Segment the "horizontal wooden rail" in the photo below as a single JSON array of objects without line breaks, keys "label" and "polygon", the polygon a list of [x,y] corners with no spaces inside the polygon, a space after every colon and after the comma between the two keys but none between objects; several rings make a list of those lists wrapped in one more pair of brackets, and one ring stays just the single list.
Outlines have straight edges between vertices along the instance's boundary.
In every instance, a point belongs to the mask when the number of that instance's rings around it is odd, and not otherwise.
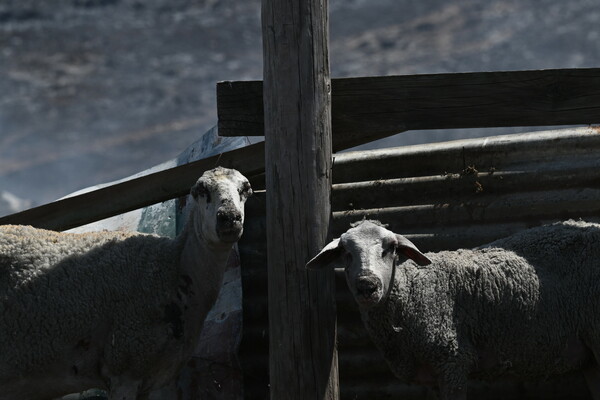
[{"label": "horizontal wooden rail", "polygon": [[[445,74],[332,79],[332,113],[334,150],[339,151],[405,130],[415,129],[588,124],[600,122],[600,73],[600,68],[527,71]],[[264,144],[260,142],[248,147],[152,174],[0,218],[0,224],[28,224],[46,229],[64,230],[183,195],[202,172],[216,165],[230,166],[251,177],[264,172]],[[223,136],[263,135],[262,81],[245,82],[222,82],[217,85],[219,124],[219,134]]]},{"label": "horizontal wooden rail", "polygon": [[[600,122],[600,68],[498,72],[459,73],[332,79],[332,123],[334,152],[407,130],[496,127],[515,126],[539,126],[593,124]],[[262,81],[228,82],[217,83],[218,128],[221,136],[264,136],[262,86]]]},{"label": "horizontal wooden rail", "polygon": [[82,225],[187,194],[191,187],[203,172],[218,165],[237,169],[248,177],[252,176],[264,170],[264,147],[263,142],[190,163],[147,175],[83,194],[63,199],[44,205],[0,218],[0,225],[7,224],[16,224],[31,225],[41,228],[56,230],[63,230]]}]

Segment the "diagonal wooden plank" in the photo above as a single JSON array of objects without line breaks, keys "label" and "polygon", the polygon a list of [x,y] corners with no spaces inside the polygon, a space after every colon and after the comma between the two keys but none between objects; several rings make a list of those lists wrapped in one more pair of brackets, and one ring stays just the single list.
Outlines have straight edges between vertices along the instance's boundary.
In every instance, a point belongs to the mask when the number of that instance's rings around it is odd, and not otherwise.
[{"label": "diagonal wooden plank", "polygon": [[[469,128],[516,126],[541,126],[591,124],[600,122],[600,69],[564,69],[523,71],[432,74],[332,79],[332,114],[333,148],[337,151],[407,130]],[[258,81],[242,82],[220,82],[217,86],[217,102],[220,134],[224,136],[248,136],[263,135],[262,82]]]},{"label": "diagonal wooden plank", "polygon": [[187,194],[190,188],[203,172],[218,165],[236,169],[249,177],[253,176],[264,171],[264,145],[263,142],[190,163],[147,175],[80,195],[60,200],[27,210],[0,218],[0,224],[16,224],[31,225],[41,228],[56,230],[63,230],[82,225]]}]

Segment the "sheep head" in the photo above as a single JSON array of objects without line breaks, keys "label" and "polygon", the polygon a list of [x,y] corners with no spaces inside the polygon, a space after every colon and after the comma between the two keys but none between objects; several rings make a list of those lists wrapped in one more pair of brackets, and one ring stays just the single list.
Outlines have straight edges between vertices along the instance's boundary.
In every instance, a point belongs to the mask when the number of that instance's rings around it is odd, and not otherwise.
[{"label": "sheep head", "polygon": [[417,249],[415,245],[404,237],[388,230],[377,221],[360,221],[346,232],[323,248],[323,250],[307,263],[306,268],[311,269],[319,269],[329,267],[344,267],[348,286],[360,307],[371,307],[383,300],[390,288],[396,263],[403,262],[408,258],[420,265],[427,265],[432,262]]},{"label": "sheep head", "polygon": [[232,243],[237,241],[243,233],[244,211],[245,200],[252,195],[252,190],[249,182],[241,173],[233,169],[218,167],[203,173],[191,190],[191,194],[198,206],[196,211],[200,214],[196,220],[195,229],[207,240],[214,243]]}]

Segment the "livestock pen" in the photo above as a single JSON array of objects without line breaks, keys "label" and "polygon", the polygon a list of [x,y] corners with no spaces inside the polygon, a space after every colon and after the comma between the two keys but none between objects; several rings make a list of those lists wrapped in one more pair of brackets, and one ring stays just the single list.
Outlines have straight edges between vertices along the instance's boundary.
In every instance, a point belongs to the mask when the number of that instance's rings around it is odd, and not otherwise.
[{"label": "livestock pen", "polygon": [[[596,155],[600,140],[596,128],[586,127],[562,131],[356,153],[338,153],[343,150],[406,130],[532,126],[587,125],[599,122],[596,114],[600,107],[600,69],[578,69],[375,77],[329,80],[327,48],[312,44],[301,49],[306,57],[292,49],[288,55],[266,53],[268,64],[264,89],[261,82],[224,82],[217,85],[220,135],[226,136],[266,135],[267,145],[273,138],[273,120],[279,118],[279,127],[288,123],[299,136],[292,143],[308,143],[308,158],[315,155],[331,164],[330,149],[335,152],[331,175],[317,176],[322,194],[329,196],[330,186],[322,184],[322,178],[332,178],[331,203],[331,236],[346,230],[348,223],[367,216],[390,224],[390,228],[411,238],[425,251],[473,246],[544,222],[571,217],[598,218],[600,179]],[[323,350],[324,358],[307,350],[308,358],[285,359],[281,348],[269,348],[269,316],[271,326],[285,325],[287,331],[298,330],[298,344],[305,344],[321,332],[318,325],[306,334],[306,315],[301,315],[301,327],[271,318],[266,289],[276,287],[267,273],[267,251],[280,244],[271,240],[265,245],[269,223],[265,216],[265,199],[269,194],[282,196],[281,188],[273,183],[268,173],[278,155],[261,143],[151,174],[2,218],[0,224],[30,224],[38,227],[62,230],[184,195],[199,174],[217,164],[237,169],[250,178],[255,189],[267,189],[248,203],[248,227],[240,245],[244,292],[244,331],[240,353],[245,381],[245,398],[253,399],[274,398],[273,387],[285,388],[285,376],[268,369],[269,358],[298,375],[295,385],[314,386],[314,376],[330,380],[309,397],[316,398],[326,391],[338,399],[337,352],[330,342]],[[427,395],[424,389],[395,382],[365,334],[344,284],[337,284],[339,371],[339,389],[344,399],[394,398],[423,398]],[[551,377],[544,383],[491,385],[475,384],[472,393],[489,398],[586,398],[587,394],[577,375],[560,382]],[[307,115],[316,125],[331,118],[331,141],[326,131],[323,148],[316,145],[311,135],[323,127],[305,126],[290,114],[278,114],[275,105],[291,103],[292,107],[317,104]],[[317,60],[317,76],[298,74],[302,85],[294,85],[289,96],[283,96],[290,83],[282,79],[273,86],[278,65],[306,59],[309,64]],[[323,314],[323,319],[335,321],[335,311],[302,295],[308,285],[304,270],[295,274],[303,279],[298,290],[304,299],[297,309],[313,307],[310,318]],[[314,38],[327,38],[320,29],[326,28],[326,6],[317,3],[310,23],[319,23]],[[282,197],[302,210],[293,192]],[[335,323],[326,328],[321,336],[328,337],[335,332]],[[306,157],[305,148],[291,146],[291,152]],[[317,187],[317,182],[307,182],[304,176],[299,182],[304,186]],[[292,237],[294,227],[282,224]],[[299,395],[290,386],[291,397]],[[317,92],[314,100],[305,96]]]},{"label": "livestock pen", "polygon": [[[332,198],[333,234],[336,238],[347,229],[350,223],[364,218],[377,219],[389,224],[389,229],[407,236],[424,252],[474,247],[534,226],[568,218],[598,220],[600,216],[600,161],[596,155],[600,147],[600,132],[594,128],[576,128],[442,143],[336,154],[334,162]],[[248,218],[245,233],[239,244],[242,266],[244,329],[240,351],[247,400],[268,398],[269,375],[265,354],[268,350],[266,245],[265,234],[265,192],[259,192],[247,205]],[[371,342],[362,324],[356,304],[347,287],[343,271],[336,272],[340,390],[342,399],[427,399],[427,388],[401,383],[392,376],[386,363]],[[468,392],[476,398],[500,399],[585,399],[589,396],[582,376],[571,375],[558,378],[550,377],[541,382],[512,382],[490,383],[472,382]]]},{"label": "livestock pen", "polygon": [[[366,217],[379,219],[389,224],[391,229],[407,236],[425,251],[473,247],[527,228],[560,219],[581,217],[595,219],[600,217],[600,130],[594,126],[395,148],[337,153],[334,157],[332,199],[333,235],[338,235],[347,229],[349,223]],[[244,377],[245,399],[263,399],[268,397],[269,385],[268,362],[268,316],[265,225],[265,192],[261,164],[261,143],[149,175],[82,195],[65,199],[0,219],[0,223],[22,223],[60,230],[183,194],[185,189],[176,189],[177,182],[192,179],[200,171],[217,162],[238,168],[250,176],[257,193],[248,201],[245,233],[239,245],[242,266],[244,329],[239,353]],[[337,273],[338,340],[341,398],[425,398],[427,389],[400,383],[388,372],[387,366],[366,335],[353,300],[341,275]],[[560,379],[550,378],[543,382],[515,382],[494,385],[474,382],[471,393],[488,398],[588,398],[582,377],[571,375]],[[105,196],[122,199],[118,202],[107,201]]]}]

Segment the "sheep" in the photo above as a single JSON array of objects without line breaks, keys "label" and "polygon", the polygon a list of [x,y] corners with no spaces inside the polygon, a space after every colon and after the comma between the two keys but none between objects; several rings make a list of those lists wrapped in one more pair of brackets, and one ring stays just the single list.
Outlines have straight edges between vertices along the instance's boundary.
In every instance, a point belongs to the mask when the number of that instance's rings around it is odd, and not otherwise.
[{"label": "sheep", "polygon": [[203,174],[189,192],[195,204],[184,230],[174,239],[138,233],[111,232],[107,231],[81,234],[56,232],[24,226],[0,226],[0,400],[45,400],[93,388],[107,389],[110,400],[147,399],[151,391],[170,382],[191,356],[206,316],[217,299],[230,250],[243,233],[244,203],[253,192],[248,180],[236,170],[218,167]]},{"label": "sheep", "polygon": [[403,381],[434,386],[441,399],[465,399],[467,379],[494,380],[502,377],[524,380],[538,379],[571,371],[582,370],[594,399],[600,399],[598,364],[600,357],[600,224],[570,220],[529,229],[478,248],[422,254],[408,239],[387,229],[377,221],[361,221],[323,248],[307,265],[308,270],[343,265],[348,286],[357,304],[365,327],[395,376]]}]

